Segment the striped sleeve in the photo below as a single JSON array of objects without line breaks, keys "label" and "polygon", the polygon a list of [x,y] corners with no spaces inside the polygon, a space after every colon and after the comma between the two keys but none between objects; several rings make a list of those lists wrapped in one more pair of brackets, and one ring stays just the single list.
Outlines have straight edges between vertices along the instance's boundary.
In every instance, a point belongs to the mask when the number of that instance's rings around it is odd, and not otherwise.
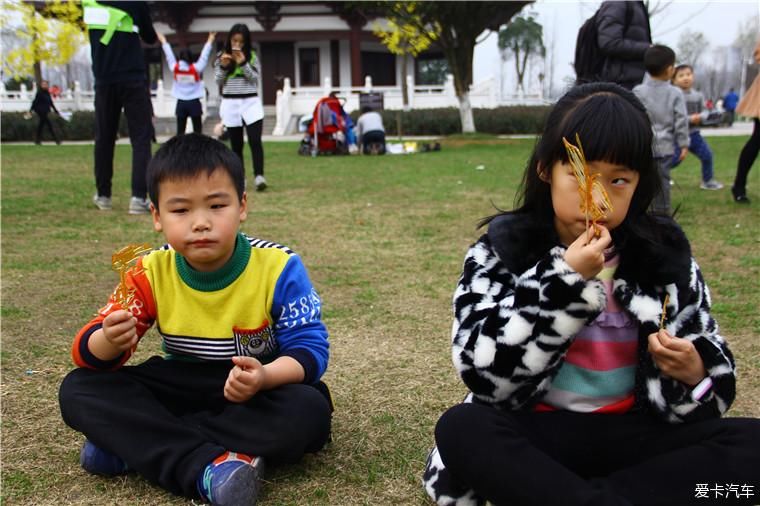
[{"label": "striped sleeve", "polygon": [[220,55],[218,55],[213,64],[214,68],[214,72],[216,83],[219,85],[223,85],[227,76],[228,71],[221,67],[221,62]]},{"label": "striped sleeve", "polygon": [[[116,369],[125,364],[137,347],[130,350],[110,361],[104,361],[99,359],[89,351],[89,340],[93,333],[102,328],[102,322],[110,314],[122,308],[112,293],[106,305],[98,311],[97,315],[80,330],[75,337],[72,347],[72,358],[77,366],[95,369]],[[134,290],[134,298],[128,309],[137,319],[137,334],[140,339],[152,325],[156,316],[156,309],[151,287],[146,275],[142,270],[142,258],[137,262],[136,275],[131,272],[127,274],[127,286]]]}]

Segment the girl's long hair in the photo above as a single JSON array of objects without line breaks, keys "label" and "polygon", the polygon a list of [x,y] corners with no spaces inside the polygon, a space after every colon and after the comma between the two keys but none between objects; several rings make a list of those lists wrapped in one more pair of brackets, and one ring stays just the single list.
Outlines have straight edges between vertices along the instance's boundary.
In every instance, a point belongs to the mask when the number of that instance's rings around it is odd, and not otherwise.
[{"label": "girl's long hair", "polygon": [[224,47],[224,52],[231,54],[232,50],[231,43],[232,36],[238,33],[242,34],[243,38],[243,46],[242,50],[247,60],[250,60],[252,52],[252,48],[250,31],[246,24],[239,23],[232,26],[228,34]]},{"label": "girl's long hair", "polygon": [[515,198],[515,209],[511,211],[502,211],[483,220],[481,226],[504,214],[521,214],[544,223],[552,223],[554,215],[550,185],[539,177],[539,170],[544,174],[549,173],[556,162],[568,163],[568,156],[562,141],[563,137],[575,145],[576,134],[580,137],[587,161],[603,161],[628,167],[639,173],[639,181],[631,201],[627,216],[621,225],[612,232],[617,248],[623,247],[628,237],[634,237],[652,240],[651,221],[647,213],[650,204],[660,189],[660,181],[652,150],[653,134],[650,121],[643,105],[631,91],[611,83],[590,83],[573,87],[557,103],[548,116],[542,136],[538,139]]}]

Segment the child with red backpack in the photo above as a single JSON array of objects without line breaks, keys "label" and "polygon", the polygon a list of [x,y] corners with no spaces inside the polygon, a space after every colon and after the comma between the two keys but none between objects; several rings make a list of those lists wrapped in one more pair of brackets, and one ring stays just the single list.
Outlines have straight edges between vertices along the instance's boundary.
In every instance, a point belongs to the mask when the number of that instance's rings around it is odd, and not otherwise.
[{"label": "child with red backpack", "polygon": [[207,63],[216,33],[211,31],[198,59],[192,64],[192,54],[188,48],[181,49],[178,61],[164,34],[156,33],[160,41],[169,67],[173,73],[173,83],[172,94],[177,100],[175,113],[177,117],[177,135],[184,134],[188,116],[192,121],[194,133],[202,133],[202,107],[200,99],[205,93],[201,75]]}]

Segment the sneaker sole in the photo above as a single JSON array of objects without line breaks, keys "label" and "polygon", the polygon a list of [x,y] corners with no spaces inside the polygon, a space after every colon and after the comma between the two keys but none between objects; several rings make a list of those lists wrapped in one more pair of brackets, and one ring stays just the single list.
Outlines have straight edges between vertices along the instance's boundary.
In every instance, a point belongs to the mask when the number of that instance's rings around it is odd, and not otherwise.
[{"label": "sneaker sole", "polygon": [[151,212],[147,210],[141,210],[129,209],[128,212],[128,214],[133,215],[139,215],[148,214]]},{"label": "sneaker sole", "polygon": [[214,506],[224,506],[255,505],[257,500],[261,485],[260,479],[263,469],[263,463],[259,462],[256,467],[250,465],[242,466],[233,472],[227,480],[221,490],[216,491],[215,497],[211,504]]},{"label": "sneaker sole", "polygon": [[267,188],[267,184],[266,183],[262,183],[264,184],[256,185],[256,191],[263,191]]}]

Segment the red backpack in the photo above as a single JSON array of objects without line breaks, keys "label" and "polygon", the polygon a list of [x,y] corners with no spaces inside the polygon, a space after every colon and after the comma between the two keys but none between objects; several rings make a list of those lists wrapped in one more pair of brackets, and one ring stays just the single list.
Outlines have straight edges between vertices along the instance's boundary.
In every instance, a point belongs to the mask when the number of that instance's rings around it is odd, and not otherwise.
[{"label": "red backpack", "polygon": [[173,71],[175,81],[179,83],[192,83],[200,81],[200,76],[195,67],[194,64],[190,64],[188,70],[179,70],[179,63],[175,63]]}]

